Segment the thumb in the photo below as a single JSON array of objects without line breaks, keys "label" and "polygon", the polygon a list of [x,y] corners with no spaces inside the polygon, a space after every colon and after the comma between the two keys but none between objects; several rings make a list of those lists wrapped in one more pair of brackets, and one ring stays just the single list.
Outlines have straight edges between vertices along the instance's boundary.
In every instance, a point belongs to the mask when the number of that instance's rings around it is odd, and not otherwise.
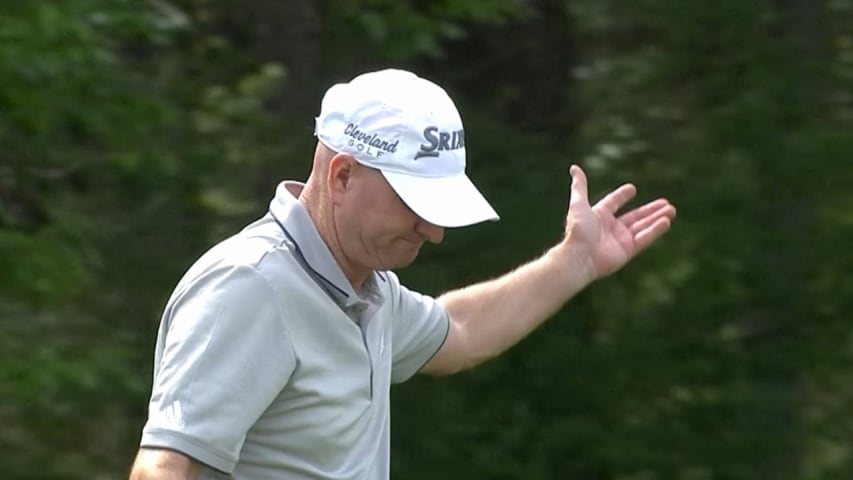
[{"label": "thumb", "polygon": [[589,206],[587,177],[581,168],[577,165],[573,165],[568,169],[571,176],[571,189],[570,206],[574,205]]}]

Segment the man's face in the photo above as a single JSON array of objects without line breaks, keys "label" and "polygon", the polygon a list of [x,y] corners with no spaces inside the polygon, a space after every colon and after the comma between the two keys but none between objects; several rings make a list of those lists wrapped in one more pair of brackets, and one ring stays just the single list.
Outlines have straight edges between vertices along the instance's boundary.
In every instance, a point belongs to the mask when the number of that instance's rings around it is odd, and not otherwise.
[{"label": "man's face", "polygon": [[[341,250],[355,269],[386,270],[407,266],[413,262],[425,240],[438,244],[443,239],[443,228],[425,222],[406,206],[378,170],[363,166],[353,161],[346,176],[345,187],[338,190],[334,213],[334,219]],[[338,174],[338,183],[343,181]]]}]

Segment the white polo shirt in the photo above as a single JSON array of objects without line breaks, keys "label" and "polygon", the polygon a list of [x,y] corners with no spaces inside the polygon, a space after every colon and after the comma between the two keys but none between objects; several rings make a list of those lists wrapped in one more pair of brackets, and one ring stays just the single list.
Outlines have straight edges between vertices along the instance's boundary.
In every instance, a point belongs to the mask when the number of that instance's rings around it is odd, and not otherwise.
[{"label": "white polo shirt", "polygon": [[390,431],[389,400],[391,383],[404,381],[416,373],[438,350],[448,334],[448,313],[432,298],[406,289],[392,272],[375,272],[366,284],[366,293],[356,293],[341,271],[304,208],[295,197],[303,188],[298,182],[282,182],[270,206],[270,213],[205,253],[182,278],[165,307],[156,344],[153,389],[141,446],[176,449],[206,465],[201,479],[276,480],[385,480],[389,478]]}]

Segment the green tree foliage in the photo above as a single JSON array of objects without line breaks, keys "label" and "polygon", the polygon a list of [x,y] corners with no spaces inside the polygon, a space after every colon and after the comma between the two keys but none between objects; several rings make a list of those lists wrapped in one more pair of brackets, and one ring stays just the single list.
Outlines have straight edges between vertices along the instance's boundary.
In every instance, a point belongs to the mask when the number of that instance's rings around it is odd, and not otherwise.
[{"label": "green tree foliage", "polygon": [[[645,365],[671,376],[668,388],[686,394],[675,418],[699,422],[708,444],[691,453],[678,447],[689,462],[720,478],[846,478],[850,473],[845,451],[851,432],[837,429],[829,436],[808,418],[827,414],[814,398],[845,394],[824,389],[819,371],[829,366],[825,348],[836,352],[831,370],[843,371],[849,337],[837,333],[849,316],[849,305],[830,314],[824,310],[825,301],[837,305],[851,294],[844,281],[814,289],[827,268],[850,269],[850,256],[832,259],[823,255],[840,248],[839,235],[850,235],[850,227],[822,216],[824,210],[845,211],[849,203],[849,190],[840,186],[852,179],[847,159],[851,150],[849,103],[838,99],[852,84],[834,71],[841,65],[830,60],[844,55],[850,15],[849,5],[808,2],[707,4],[702,6],[647,2],[615,17],[644,19],[632,26],[642,31],[645,41],[626,45],[612,44],[595,61],[583,83],[598,93],[589,97],[596,114],[585,124],[592,147],[589,161],[620,171],[635,171],[634,176],[665,179],[682,211],[678,232],[669,244],[681,253],[669,262],[671,273],[682,272],[677,301],[645,322],[682,335],[665,334],[685,356],[678,367]],[[662,284],[668,267],[660,266],[644,274],[651,285]],[[659,448],[669,450],[689,443],[673,434]],[[628,95],[608,96],[599,88],[603,85]],[[619,38],[624,26],[612,25],[610,38]]]},{"label": "green tree foliage", "polygon": [[172,283],[194,253],[208,243],[218,224],[246,211],[245,186],[229,187],[219,181],[255,163],[265,151],[268,115],[262,110],[263,98],[284,73],[281,67],[261,64],[239,76],[213,80],[197,73],[221,55],[212,39],[195,30],[193,19],[173,6],[157,2],[91,0],[67,2],[6,2],[0,14],[0,144],[3,148],[0,166],[0,249],[3,261],[0,301],[4,333],[0,340],[0,395],[4,400],[0,415],[4,478],[112,478],[126,467],[139,427],[139,411],[148,386],[147,353],[143,352],[164,294],[162,279]]},{"label": "green tree foliage", "polygon": [[278,180],[303,177],[310,165],[312,120],[324,86],[368,67],[394,65],[414,68],[448,87],[466,121],[470,173],[499,210],[502,222],[449,232],[443,245],[428,249],[401,277],[413,287],[432,293],[501,273],[541,252],[561,235],[567,201],[569,163],[578,162],[588,170],[594,197],[620,182],[635,181],[643,199],[666,194],[680,209],[674,231],[630,267],[584,292],[545,326],[508,353],[476,370],[446,379],[418,379],[394,389],[393,468],[395,478],[654,480],[845,480],[853,474],[853,377],[853,339],[846,324],[853,313],[853,256],[846,250],[853,235],[853,172],[848,161],[853,148],[853,1],[713,1],[514,0],[404,1],[65,0],[0,3],[0,400],[2,477],[13,479],[122,478],[131,460],[145,415],[154,334],[163,301],[183,271],[205,248],[261,213]]}]

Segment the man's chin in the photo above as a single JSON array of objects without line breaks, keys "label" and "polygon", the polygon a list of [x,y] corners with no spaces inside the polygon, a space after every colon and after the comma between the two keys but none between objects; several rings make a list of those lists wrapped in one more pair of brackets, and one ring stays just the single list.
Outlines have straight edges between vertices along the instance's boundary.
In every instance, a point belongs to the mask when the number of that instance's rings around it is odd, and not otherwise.
[{"label": "man's chin", "polygon": [[410,252],[402,253],[394,256],[393,259],[382,259],[388,261],[381,262],[382,266],[381,269],[386,270],[395,270],[407,267],[415,261],[419,252],[419,247]]}]

